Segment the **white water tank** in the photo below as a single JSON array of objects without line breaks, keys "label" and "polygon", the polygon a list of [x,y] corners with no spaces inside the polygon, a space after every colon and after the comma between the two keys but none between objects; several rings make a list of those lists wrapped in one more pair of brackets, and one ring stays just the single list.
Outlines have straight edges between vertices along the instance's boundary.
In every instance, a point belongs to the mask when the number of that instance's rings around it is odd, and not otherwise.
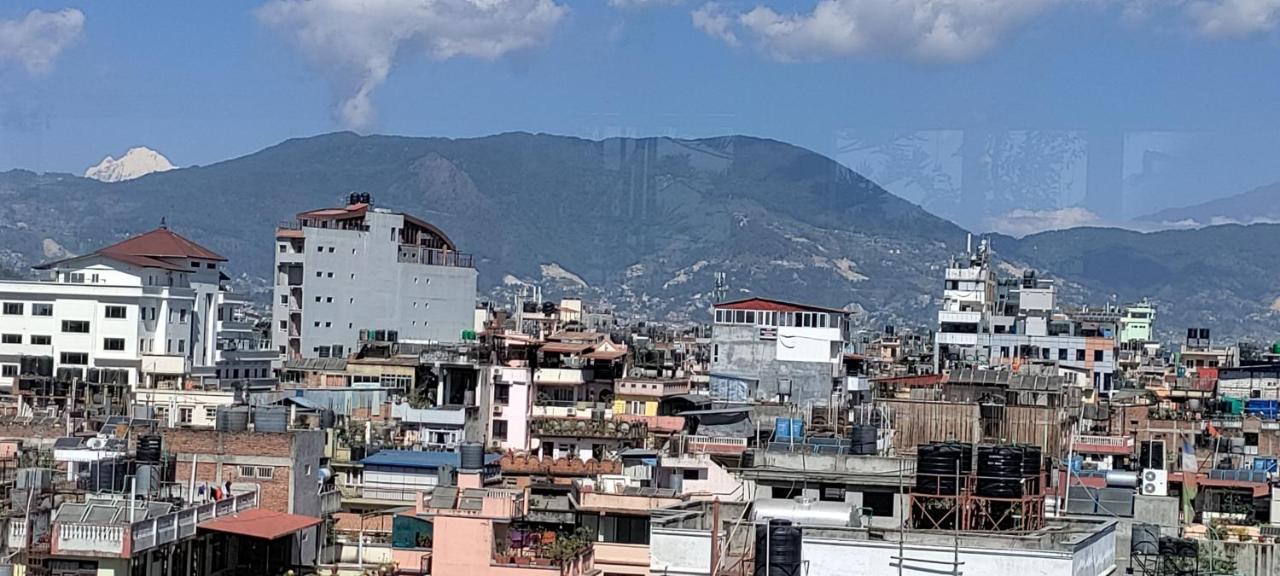
[{"label": "white water tank", "polygon": [[813,498],[801,496],[793,499],[758,499],[753,502],[751,517],[753,522],[762,522],[771,519],[786,519],[797,525],[804,526],[857,527],[859,523],[856,509],[850,503],[819,501]]}]

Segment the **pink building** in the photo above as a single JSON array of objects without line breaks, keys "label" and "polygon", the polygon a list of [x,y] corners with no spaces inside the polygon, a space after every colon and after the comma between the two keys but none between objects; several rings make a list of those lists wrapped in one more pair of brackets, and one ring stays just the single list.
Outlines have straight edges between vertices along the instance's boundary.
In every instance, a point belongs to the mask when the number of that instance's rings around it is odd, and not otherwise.
[{"label": "pink building", "polygon": [[430,550],[412,549],[393,549],[393,559],[402,573],[478,576],[594,576],[601,573],[594,567],[592,542],[551,533],[521,533],[512,529],[512,522],[527,513],[526,490],[483,488],[477,474],[459,473],[457,487],[436,487],[431,494],[420,494],[416,506],[417,516],[430,518],[433,525],[434,538]]}]

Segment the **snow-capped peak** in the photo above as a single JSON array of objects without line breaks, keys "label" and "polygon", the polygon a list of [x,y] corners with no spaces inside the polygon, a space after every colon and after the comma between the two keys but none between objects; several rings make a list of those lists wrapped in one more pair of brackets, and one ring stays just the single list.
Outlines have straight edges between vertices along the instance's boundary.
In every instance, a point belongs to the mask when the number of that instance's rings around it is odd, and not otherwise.
[{"label": "snow-capped peak", "polygon": [[98,165],[88,168],[85,173],[84,177],[106,182],[119,182],[134,179],[151,173],[171,170],[175,168],[164,155],[145,147],[136,147],[128,150],[126,154],[117,160],[108,155]]}]

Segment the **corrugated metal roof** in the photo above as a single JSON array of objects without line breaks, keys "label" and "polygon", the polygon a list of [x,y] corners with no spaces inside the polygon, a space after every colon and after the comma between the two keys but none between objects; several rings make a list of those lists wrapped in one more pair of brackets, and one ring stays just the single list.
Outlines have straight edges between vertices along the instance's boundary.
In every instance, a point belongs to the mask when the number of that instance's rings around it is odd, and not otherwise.
[{"label": "corrugated metal roof", "polygon": [[283,367],[287,370],[330,371],[344,371],[347,367],[347,360],[340,358],[303,358],[299,359],[289,359],[285,361]]},{"label": "corrugated metal roof", "polygon": [[[390,466],[427,469],[437,469],[444,464],[457,468],[460,463],[460,455],[455,452],[434,452],[403,450],[383,450],[365,458],[360,462],[365,466]],[[495,462],[501,458],[499,454],[485,454],[485,460],[486,464]]]},{"label": "corrugated metal roof", "polygon": [[271,511],[259,508],[251,508],[232,515],[220,517],[202,523],[198,526],[203,529],[240,535],[263,540],[273,540],[318,525],[323,521],[319,518]]}]

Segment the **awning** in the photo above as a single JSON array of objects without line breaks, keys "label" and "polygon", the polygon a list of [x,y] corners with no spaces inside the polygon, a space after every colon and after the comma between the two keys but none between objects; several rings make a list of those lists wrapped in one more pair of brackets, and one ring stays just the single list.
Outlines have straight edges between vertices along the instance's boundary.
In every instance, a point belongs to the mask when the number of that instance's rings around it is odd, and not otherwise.
[{"label": "awning", "polygon": [[318,518],[278,512],[257,508],[253,508],[231,515],[220,517],[201,523],[198,527],[202,529],[239,535],[262,540],[274,540],[320,524],[322,520]]},{"label": "awning", "polygon": [[750,417],[752,410],[751,406],[740,406],[742,407],[718,408],[684,411],[677,415],[684,417],[696,417],[700,425],[707,426],[730,424],[744,421]]}]

